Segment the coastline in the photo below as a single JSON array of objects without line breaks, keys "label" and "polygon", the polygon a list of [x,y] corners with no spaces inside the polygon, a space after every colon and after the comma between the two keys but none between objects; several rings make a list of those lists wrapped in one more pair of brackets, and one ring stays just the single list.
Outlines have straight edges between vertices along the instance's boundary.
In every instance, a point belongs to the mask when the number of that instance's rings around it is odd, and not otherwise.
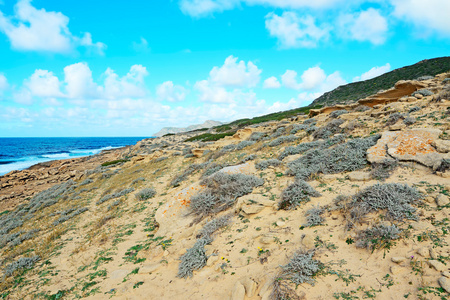
[{"label": "coastline", "polygon": [[23,170],[14,170],[0,176],[0,212],[13,209],[18,205],[29,199],[35,194],[40,192],[54,185],[71,179],[78,180],[82,178],[87,170],[94,169],[106,162],[123,158],[134,145],[104,150],[99,153],[91,155],[71,158],[47,161],[35,164]]}]

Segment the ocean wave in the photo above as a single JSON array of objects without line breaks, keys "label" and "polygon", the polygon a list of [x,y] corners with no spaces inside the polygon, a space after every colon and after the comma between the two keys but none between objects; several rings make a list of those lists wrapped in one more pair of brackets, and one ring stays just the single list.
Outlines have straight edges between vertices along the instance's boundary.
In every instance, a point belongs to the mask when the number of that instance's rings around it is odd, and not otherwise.
[{"label": "ocean wave", "polygon": [[92,149],[82,149],[67,151],[59,151],[58,153],[42,154],[44,155],[25,157],[19,158],[15,160],[0,160],[0,176],[5,174],[13,170],[21,170],[26,169],[36,164],[49,161],[66,159],[73,158],[83,157],[97,154],[104,150],[109,150],[124,147],[122,146],[115,147],[109,146],[105,147]]}]

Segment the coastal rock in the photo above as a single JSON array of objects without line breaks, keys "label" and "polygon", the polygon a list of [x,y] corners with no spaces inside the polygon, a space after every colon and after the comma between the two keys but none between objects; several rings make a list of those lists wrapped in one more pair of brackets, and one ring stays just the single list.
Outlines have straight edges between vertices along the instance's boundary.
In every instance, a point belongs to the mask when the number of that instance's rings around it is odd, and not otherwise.
[{"label": "coastal rock", "polygon": [[449,197],[443,194],[438,194],[436,198],[436,204],[439,206],[444,206],[448,204],[449,202]]},{"label": "coastal rock", "polygon": [[413,129],[394,133],[391,131],[383,132],[382,136],[378,141],[376,145],[367,150],[367,160],[372,163],[381,163],[385,161],[393,160],[395,158],[401,161],[413,161],[418,162],[428,167],[437,168],[440,164],[442,160],[442,156],[430,144],[437,139],[441,133],[441,131],[436,129]]},{"label": "coastal rock", "polygon": [[367,181],[371,179],[371,177],[370,173],[358,171],[356,171],[348,173],[348,178],[349,176],[350,181]]},{"label": "coastal rock", "polygon": [[428,263],[429,265],[438,271],[443,271],[447,268],[446,267],[444,264],[437,260],[429,260]]},{"label": "coastal rock", "polygon": [[432,146],[434,146],[438,152],[443,153],[449,153],[450,151],[450,140],[436,140],[432,142]]},{"label": "coastal rock", "polygon": [[261,205],[256,205],[252,204],[254,205],[246,205],[242,206],[242,210],[245,214],[249,215],[256,214],[260,212],[264,209],[265,206]]}]

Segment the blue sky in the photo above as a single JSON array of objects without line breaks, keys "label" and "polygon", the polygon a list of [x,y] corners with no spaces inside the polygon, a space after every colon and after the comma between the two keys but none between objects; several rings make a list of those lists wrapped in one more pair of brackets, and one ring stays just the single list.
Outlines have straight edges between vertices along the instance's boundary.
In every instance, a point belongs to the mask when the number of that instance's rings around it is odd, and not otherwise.
[{"label": "blue sky", "polygon": [[304,106],[325,92],[343,84],[375,77],[385,72],[429,58],[450,55],[450,1],[446,0],[314,0],[174,0],[88,1],[0,0],[0,136],[148,136],[166,126],[182,127],[211,119],[224,122]]}]

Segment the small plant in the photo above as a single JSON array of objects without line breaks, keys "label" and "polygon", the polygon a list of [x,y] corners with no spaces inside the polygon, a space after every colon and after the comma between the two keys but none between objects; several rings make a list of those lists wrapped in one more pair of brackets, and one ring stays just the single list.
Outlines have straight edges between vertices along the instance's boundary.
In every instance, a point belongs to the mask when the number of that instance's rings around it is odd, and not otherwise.
[{"label": "small plant", "polygon": [[96,205],[99,205],[111,199],[118,198],[128,194],[134,191],[134,188],[126,188],[128,189],[124,189],[118,192],[117,192],[103,196],[101,199],[96,202]]},{"label": "small plant", "polygon": [[395,171],[398,166],[398,161],[396,160],[385,160],[385,161],[378,163],[374,163],[371,165],[372,169],[370,173],[371,177],[378,180],[383,181],[390,177],[393,172]]},{"label": "small plant", "polygon": [[322,208],[318,205],[318,206],[312,208],[306,211],[305,215],[306,217],[307,223],[304,225],[307,226],[311,227],[314,226],[321,225],[324,220],[325,219],[321,216],[324,212],[324,209]]},{"label": "small plant", "polygon": [[5,271],[5,276],[9,277],[13,275],[16,271],[24,269],[31,269],[34,265],[36,262],[40,260],[40,256],[34,256],[32,257],[23,257],[18,259],[18,260],[11,263],[6,266]]},{"label": "small plant", "polygon": [[421,76],[415,79],[418,81],[422,81],[427,80],[434,79],[434,77],[429,75],[425,75]]},{"label": "small plant", "polygon": [[394,225],[391,226],[379,225],[359,232],[356,238],[356,246],[360,248],[365,248],[372,251],[372,252],[376,249],[383,249],[388,252],[394,244],[392,241],[398,239],[400,236],[401,231]]},{"label": "small plant", "polygon": [[282,193],[280,202],[279,203],[279,209],[289,210],[297,207],[300,203],[304,203],[310,201],[310,196],[318,197],[322,195],[309,185],[309,184],[302,180],[296,180],[293,184],[289,185]]},{"label": "small plant", "polygon": [[101,164],[101,166],[105,167],[110,166],[112,166],[122,163],[129,161],[125,159],[118,159],[120,160],[115,160],[107,162]]},{"label": "small plant", "polygon": [[183,278],[192,277],[194,270],[199,270],[205,266],[208,258],[205,251],[204,247],[212,242],[212,238],[208,237],[205,237],[198,239],[192,248],[188,249],[186,253],[181,256],[177,277]]},{"label": "small plant", "polygon": [[152,188],[145,188],[136,193],[135,196],[137,200],[141,201],[149,199],[155,196],[156,194],[156,190]]},{"label": "small plant", "polygon": [[280,160],[276,159],[269,159],[265,160],[262,160],[256,163],[255,166],[256,169],[263,170],[267,169],[270,166],[274,166],[276,167],[282,164],[282,163]]},{"label": "small plant", "polygon": [[300,138],[294,135],[289,135],[287,136],[283,136],[279,137],[272,141],[268,144],[270,147],[274,147],[283,144],[283,143],[292,142],[299,139]]},{"label": "small plant", "polygon": [[429,96],[433,95],[433,92],[429,91],[431,90],[425,89],[421,89],[417,91],[416,91],[411,95],[414,96],[418,94],[419,94],[423,96]]},{"label": "small plant", "polygon": [[329,116],[331,118],[336,118],[341,115],[349,113],[348,112],[348,111],[344,109],[340,110],[337,110],[330,113]]}]

